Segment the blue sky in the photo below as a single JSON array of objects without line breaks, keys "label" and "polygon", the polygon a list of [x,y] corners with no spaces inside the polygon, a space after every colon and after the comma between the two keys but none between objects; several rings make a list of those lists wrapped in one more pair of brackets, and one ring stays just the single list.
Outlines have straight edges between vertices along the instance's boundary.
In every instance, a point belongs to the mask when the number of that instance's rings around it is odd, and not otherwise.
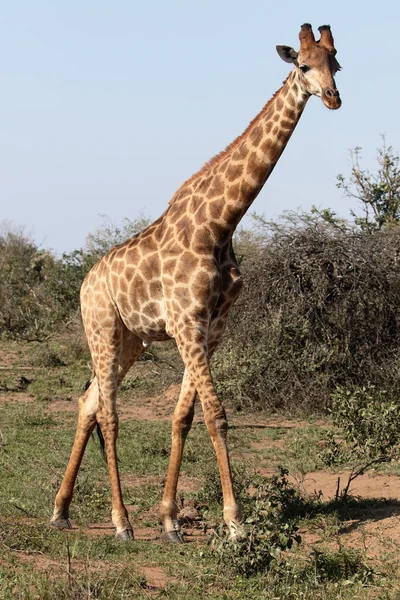
[{"label": "blue sky", "polygon": [[274,48],[278,43],[297,47],[300,24],[331,24],[342,69],[336,78],[343,102],[340,111],[328,111],[317,98],[311,98],[303,116],[278,165],[252,207],[269,218],[299,206],[308,211],[312,204],[332,208],[345,217],[354,206],[335,188],[337,173],[350,173],[349,149],[357,145],[363,147],[363,164],[374,171],[376,150],[381,143],[380,134],[386,134],[387,142],[400,152],[399,91],[398,80],[400,4],[393,1],[368,2],[352,1],[287,3],[258,0],[203,0],[197,3],[180,0],[136,2],[132,1],[72,0],[65,2],[17,0],[0,4],[0,51],[2,58],[2,92],[0,102],[0,217],[25,226],[39,244],[63,252],[82,246],[87,233],[100,227],[104,213],[118,223],[124,216],[135,218],[140,212],[157,219],[178,186],[204,163],[239,135],[281,84],[291,67],[280,60]]}]

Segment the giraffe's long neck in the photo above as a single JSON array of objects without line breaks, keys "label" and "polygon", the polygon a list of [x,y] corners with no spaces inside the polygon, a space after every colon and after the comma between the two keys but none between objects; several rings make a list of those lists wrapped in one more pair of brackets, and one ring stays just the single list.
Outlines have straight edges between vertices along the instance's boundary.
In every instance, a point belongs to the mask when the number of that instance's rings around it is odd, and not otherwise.
[{"label": "giraffe's long neck", "polygon": [[173,213],[174,204],[188,203],[187,208],[188,212],[195,215],[195,222],[197,226],[215,223],[212,235],[216,243],[220,234],[224,239],[232,233],[251,204],[255,199],[271,173],[290,138],[298,122],[310,95],[302,89],[298,73],[294,70],[283,85],[251,123],[242,135],[233,142],[227,149],[204,166],[202,170],[183,184],[170,202]]},{"label": "giraffe's long neck", "polygon": [[222,216],[227,222],[228,226],[235,228],[264,185],[273,170],[288,142],[301,116],[307,101],[310,95],[301,88],[297,72],[293,71],[284,84],[260,113],[252,122],[235,149],[231,152],[226,167],[222,163],[218,170],[225,183],[225,193],[226,205]]}]

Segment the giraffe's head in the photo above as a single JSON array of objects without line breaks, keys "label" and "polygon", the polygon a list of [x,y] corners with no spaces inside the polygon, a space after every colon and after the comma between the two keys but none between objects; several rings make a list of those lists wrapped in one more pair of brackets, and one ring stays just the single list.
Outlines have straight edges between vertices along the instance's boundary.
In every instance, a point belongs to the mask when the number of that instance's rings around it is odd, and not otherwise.
[{"label": "giraffe's head", "polygon": [[326,25],[319,27],[320,39],[316,41],[310,24],[304,24],[301,28],[299,36],[300,42],[300,48],[297,53],[293,48],[286,46],[277,46],[277,50],[280,57],[286,62],[293,63],[298,72],[300,81],[303,88],[310,94],[320,97],[325,105],[331,109],[338,109],[341,105],[341,99],[334,78],[335,73],[340,70],[340,66],[335,57],[336,51],[330,26]]}]

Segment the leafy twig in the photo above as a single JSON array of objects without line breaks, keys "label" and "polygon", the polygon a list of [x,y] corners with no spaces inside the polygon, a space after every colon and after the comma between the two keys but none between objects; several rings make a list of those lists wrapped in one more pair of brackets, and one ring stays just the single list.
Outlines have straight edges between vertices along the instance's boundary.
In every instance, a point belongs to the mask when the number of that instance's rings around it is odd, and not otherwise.
[{"label": "leafy twig", "polygon": [[[393,450],[390,454],[384,454],[377,457],[371,460],[367,463],[357,469],[353,468],[351,472],[346,485],[340,495],[340,500],[345,502],[348,496],[349,491],[351,483],[360,475],[361,475],[370,467],[375,464],[379,464],[389,462],[398,456],[397,450]],[[338,478],[338,485],[336,495],[336,499],[339,499],[339,492],[340,478]]]}]

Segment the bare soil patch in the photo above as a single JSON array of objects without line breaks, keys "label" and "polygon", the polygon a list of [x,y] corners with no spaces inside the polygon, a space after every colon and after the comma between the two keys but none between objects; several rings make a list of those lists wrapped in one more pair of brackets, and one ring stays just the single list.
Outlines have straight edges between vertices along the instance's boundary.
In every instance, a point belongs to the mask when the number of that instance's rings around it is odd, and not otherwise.
[{"label": "bare soil patch", "polygon": [[276,448],[283,449],[285,446],[286,442],[284,439],[274,440],[269,438],[265,438],[265,439],[261,441],[261,440],[255,442],[251,442],[251,449],[256,451],[263,450],[267,448]]},{"label": "bare soil patch", "polygon": [[69,411],[74,412],[78,412],[78,401],[79,397],[77,396],[70,395],[63,397],[56,397],[50,401],[47,407],[50,411],[59,412]]},{"label": "bare soil patch", "polygon": [[0,346],[0,370],[10,370],[14,368],[13,365],[20,360],[19,354],[16,348],[13,348],[11,344],[6,344],[8,345]]},{"label": "bare soil patch", "polygon": [[[380,504],[361,506],[357,510],[357,517],[343,522],[335,537],[329,533],[329,528],[322,520],[320,529],[316,531],[301,531],[304,544],[310,546],[327,545],[333,547],[340,545],[356,549],[362,549],[368,558],[380,560],[385,553],[398,552],[400,544],[400,477],[369,473],[356,477],[350,489],[351,496],[361,500],[365,499],[378,500]],[[346,471],[334,474],[321,471],[308,474],[300,484],[306,493],[321,495],[323,500],[330,500],[335,498],[339,476],[341,483],[341,488],[346,485],[350,472]]]},{"label": "bare soil patch", "polygon": [[[350,490],[351,495],[362,498],[400,499],[400,477],[385,475],[378,475],[371,472],[357,477],[352,484]],[[350,471],[345,471],[337,473],[331,473],[324,471],[308,473],[302,482],[302,486],[308,494],[313,494],[322,492],[323,498],[326,500],[334,498],[336,492],[339,476],[341,488],[346,484],[350,475]]]},{"label": "bare soil patch", "polygon": [[139,566],[138,569],[144,576],[146,580],[150,586],[163,589],[169,583],[178,582],[177,578],[170,576],[165,573],[165,570],[160,567],[148,566]]},{"label": "bare soil patch", "polygon": [[33,402],[33,398],[29,394],[25,392],[7,392],[1,393],[0,391],[0,405],[3,404],[20,402],[31,403]]},{"label": "bare soil patch", "polygon": [[[149,421],[167,421],[171,420],[179,396],[180,386],[173,384],[165,392],[158,396],[146,398],[135,398],[133,394],[129,401],[119,402],[118,407],[119,415],[122,420],[127,420],[131,419]],[[201,406],[197,403],[195,409],[194,423],[204,422]]]}]

